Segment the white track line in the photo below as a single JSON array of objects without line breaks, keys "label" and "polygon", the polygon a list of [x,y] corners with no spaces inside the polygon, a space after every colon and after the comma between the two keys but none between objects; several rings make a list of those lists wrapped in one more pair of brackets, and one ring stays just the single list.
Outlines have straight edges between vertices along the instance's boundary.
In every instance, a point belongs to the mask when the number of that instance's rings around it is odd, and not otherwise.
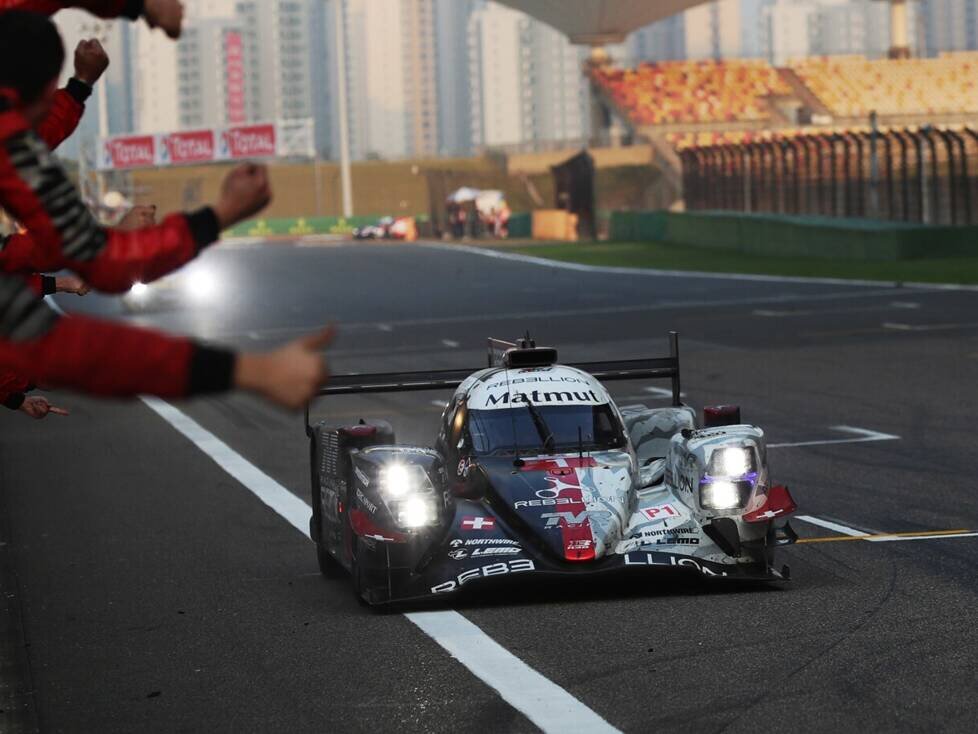
[{"label": "white track line", "polygon": [[465,617],[453,612],[423,612],[405,614],[409,619],[484,682],[499,693],[503,699],[523,713],[528,719],[545,732],[610,733],[619,731],[564,690],[516,658]]},{"label": "white track line", "polygon": [[916,332],[942,331],[949,330],[975,328],[978,324],[974,322],[966,323],[936,324],[926,324],[916,325],[888,322],[881,323],[882,328],[890,330]]},{"label": "white track line", "polygon": [[899,440],[900,436],[849,426],[832,426],[832,430],[856,434],[859,438],[820,440],[797,442],[768,444],[766,448],[776,448],[795,447],[872,442],[878,441]]},{"label": "white track line", "polygon": [[800,515],[793,518],[805,522],[849,536],[856,537],[865,537],[872,534],[831,521],[807,515]]},{"label": "white track line", "polygon": [[417,242],[416,246],[447,251],[463,252],[491,258],[516,261],[530,264],[583,272],[688,278],[692,277],[727,280],[824,284],[834,285],[867,286],[943,290],[978,291],[978,285],[962,285],[958,284],[829,278],[731,273],[680,270],[588,265],[477,247],[462,245],[449,245],[431,242]]},{"label": "white track line", "polygon": [[[596,713],[559,686],[546,678],[501,646],[467,618],[453,610],[405,614],[407,618],[459,661],[474,675],[499,693],[505,701],[545,732],[596,732],[600,734],[612,734],[618,731]],[[156,398],[144,397],[142,401],[263,502],[308,538],[308,526],[311,510],[308,504],[256,467],[195,421],[170,404]]]}]

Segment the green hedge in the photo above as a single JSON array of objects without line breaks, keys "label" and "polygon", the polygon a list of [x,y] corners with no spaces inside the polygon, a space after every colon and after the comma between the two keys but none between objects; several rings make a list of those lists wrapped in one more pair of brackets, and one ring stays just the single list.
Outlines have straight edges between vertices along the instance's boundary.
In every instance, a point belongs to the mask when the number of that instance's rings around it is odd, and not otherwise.
[{"label": "green hedge", "polygon": [[617,241],[664,241],[666,236],[667,218],[668,211],[620,211],[611,213],[609,228],[609,239]]},{"label": "green hedge", "polygon": [[511,215],[508,225],[508,238],[518,238],[522,239],[532,237],[532,213],[517,213]]},{"label": "green hedge", "polygon": [[374,216],[355,216],[350,218],[336,217],[320,217],[274,218],[251,220],[239,224],[223,233],[225,237],[298,236],[317,234],[327,234],[346,235],[351,234],[354,228],[376,223],[380,217]]},{"label": "green hedge", "polygon": [[728,249],[750,254],[862,260],[897,260],[921,258],[978,256],[978,226],[928,226],[894,222],[819,217],[721,212],[616,212],[611,216],[610,239],[621,241],[657,241],[690,246]]}]

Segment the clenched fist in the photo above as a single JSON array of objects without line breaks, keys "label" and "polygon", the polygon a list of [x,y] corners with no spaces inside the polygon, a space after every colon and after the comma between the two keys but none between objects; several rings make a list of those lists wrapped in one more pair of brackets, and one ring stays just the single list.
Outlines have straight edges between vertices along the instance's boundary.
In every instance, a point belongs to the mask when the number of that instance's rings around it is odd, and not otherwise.
[{"label": "clenched fist", "polygon": [[333,340],[335,329],[331,326],[322,331],[289,343],[275,351],[264,354],[243,354],[237,358],[234,379],[236,387],[251,390],[286,408],[297,409],[309,401],[329,376],[325,360],[319,352]]},{"label": "clenched fist", "polygon": [[143,15],[147,23],[151,28],[160,27],[170,38],[175,39],[179,38],[181,33],[184,9],[182,3],[177,0],[145,0],[143,8]]},{"label": "clenched fist", "polygon": [[69,415],[69,411],[55,406],[51,405],[46,398],[37,396],[26,397],[20,408],[20,410],[36,420],[43,419],[49,414],[65,416]]},{"label": "clenched fist", "polygon": [[265,208],[271,200],[271,190],[266,166],[255,164],[243,164],[233,169],[225,178],[222,184],[220,198],[214,209],[222,230],[248,218]]},{"label": "clenched fist", "polygon": [[109,57],[99,41],[94,39],[80,41],[75,51],[74,60],[75,78],[91,86],[95,84],[109,65]]}]

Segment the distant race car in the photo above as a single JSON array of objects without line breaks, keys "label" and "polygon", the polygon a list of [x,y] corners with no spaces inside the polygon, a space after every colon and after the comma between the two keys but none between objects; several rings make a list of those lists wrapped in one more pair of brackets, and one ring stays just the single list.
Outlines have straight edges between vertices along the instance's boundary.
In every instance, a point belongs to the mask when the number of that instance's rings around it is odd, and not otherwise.
[{"label": "distant race car", "polygon": [[[328,577],[350,572],[357,597],[372,605],[445,596],[474,587],[538,576],[573,577],[624,572],[686,571],[713,579],[788,580],[788,568],[775,569],[775,549],[797,539],[786,518],[797,508],[787,488],[769,481],[763,430],[740,422],[739,407],[725,406],[704,409],[705,425],[698,429],[694,410],[680,402],[678,336],[672,332],[670,357],[570,365],[558,365],[556,351],[522,339],[519,345],[491,340],[488,369],[333,376],[321,396],[456,388],[438,426],[433,448],[397,445],[390,424],[378,420],[351,425],[310,424],[307,406],[305,428],[310,439],[312,496],[311,538],[315,541],[320,569]],[[671,378],[672,407],[616,406],[602,381]]]},{"label": "distant race car", "polygon": [[390,217],[383,217],[375,224],[353,229],[353,239],[384,239],[403,240],[409,237],[410,218],[402,217],[398,218]]}]

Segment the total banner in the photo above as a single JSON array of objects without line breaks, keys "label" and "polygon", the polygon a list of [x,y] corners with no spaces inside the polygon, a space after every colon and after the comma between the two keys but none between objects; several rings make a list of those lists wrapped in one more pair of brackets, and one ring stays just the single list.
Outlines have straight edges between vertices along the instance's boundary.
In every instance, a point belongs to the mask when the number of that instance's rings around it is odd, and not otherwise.
[{"label": "total banner", "polygon": [[119,136],[100,140],[97,168],[102,171],[121,170],[266,158],[309,157],[314,156],[313,124],[311,119],[231,126],[222,128],[162,133],[147,135]]}]

